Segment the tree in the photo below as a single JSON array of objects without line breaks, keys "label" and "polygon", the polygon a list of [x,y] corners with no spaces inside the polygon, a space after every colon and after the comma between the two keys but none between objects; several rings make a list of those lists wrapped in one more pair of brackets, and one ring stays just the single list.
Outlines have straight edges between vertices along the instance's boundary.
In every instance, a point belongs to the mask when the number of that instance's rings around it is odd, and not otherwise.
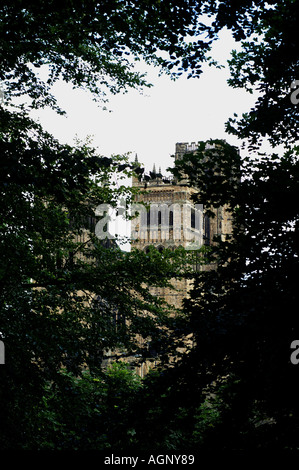
[{"label": "tree", "polygon": [[[212,164],[204,159],[205,143],[200,143],[196,154],[187,154],[175,170],[176,174],[188,175],[190,183],[199,187],[198,200],[208,209],[227,203],[231,207],[234,224],[234,235],[232,240],[217,240],[209,257],[217,261],[217,270],[197,274],[191,298],[185,301],[185,312],[190,315],[189,331],[196,335],[196,348],[175,367],[163,373],[163,379],[148,383],[147,408],[152,412],[142,414],[141,405],[138,411],[142,417],[142,426],[136,423],[136,441],[146,450],[166,451],[174,448],[186,451],[211,451],[296,450],[299,430],[297,397],[298,381],[296,366],[291,362],[292,345],[298,331],[296,308],[298,301],[297,283],[298,277],[298,195],[298,147],[294,146],[298,135],[297,108],[291,100],[290,86],[298,71],[298,56],[295,29],[297,15],[296,2],[286,1],[273,5],[225,2],[212,5],[210,11],[218,14],[213,26],[220,29],[225,24],[233,29],[236,40],[246,39],[240,52],[234,52],[230,62],[232,75],[229,84],[252,90],[258,87],[260,96],[254,108],[240,119],[229,119],[226,130],[249,142],[249,149],[257,151],[265,137],[272,146],[280,144],[288,149],[283,155],[272,150],[267,154],[259,152],[240,158],[236,152],[220,141],[212,142],[220,147],[219,152],[208,151]],[[247,26],[243,34],[239,25]]]},{"label": "tree", "polygon": [[[55,97],[51,94],[50,89],[54,82],[61,78],[77,87],[83,87],[91,91],[96,99],[105,99],[107,90],[113,93],[124,91],[129,87],[142,88],[146,83],[145,76],[134,69],[134,63],[142,58],[148,63],[152,63],[175,76],[188,68],[191,75],[199,74],[198,59],[204,60],[204,54],[209,48],[209,39],[201,38],[192,43],[185,42],[185,36],[195,37],[201,34],[203,27],[197,22],[197,10],[186,1],[155,2],[141,1],[124,2],[119,0],[98,2],[91,0],[80,2],[67,1],[33,2],[28,0],[20,2],[3,2],[1,9],[2,41],[3,59],[1,63],[0,77],[4,84],[8,102],[14,96],[29,95],[33,107],[49,105],[57,109]],[[46,81],[39,77],[38,72],[41,66],[46,66],[48,74]]]},{"label": "tree", "polygon": [[94,210],[103,203],[116,207],[120,196],[130,203],[132,190],[121,184],[115,188],[108,183],[115,172],[121,182],[121,171],[130,174],[131,166],[126,158],[119,157],[109,158],[98,155],[97,150],[85,144],[74,147],[60,144],[26,116],[1,109],[0,143],[2,159],[1,182],[1,283],[0,299],[1,337],[5,344],[6,362],[1,371],[1,447],[26,447],[37,432],[37,408],[42,405],[44,389],[48,383],[57,384],[64,383],[60,377],[62,370],[79,376],[86,367],[94,374],[101,374],[106,351],[115,350],[143,361],[149,355],[146,340],[154,341],[157,334],[162,341],[166,351],[170,333],[160,328],[166,325],[171,326],[167,307],[149,293],[142,283],[146,280],[148,285],[166,285],[173,275],[180,275],[181,256],[166,252],[162,258],[159,253],[122,252],[116,243],[99,239],[95,232],[96,219]]},{"label": "tree", "polygon": [[[243,159],[241,169],[242,179],[238,185],[232,186],[224,193],[233,211],[235,228],[232,241],[217,241],[214,254],[217,260],[217,270],[199,274],[190,300],[186,300],[186,309],[191,312],[191,322],[197,338],[197,346],[193,358],[197,366],[190,369],[199,376],[199,383],[201,387],[214,381],[218,386],[211,386],[211,390],[222,400],[221,413],[222,421],[205,445],[215,448],[247,450],[251,448],[295,449],[298,436],[298,408],[295,390],[298,386],[297,372],[290,360],[291,351],[290,346],[299,327],[294,307],[298,303],[297,282],[299,269],[298,260],[298,209],[295,202],[298,196],[298,148],[293,148],[280,157],[276,155]],[[198,181],[201,201],[205,201],[207,205],[217,203],[215,196],[215,178],[205,177],[200,162],[193,167],[192,176],[198,171]],[[234,176],[230,154],[225,160],[222,154],[221,163],[227,174]]]},{"label": "tree", "polygon": [[[219,32],[224,28],[231,30],[236,42],[250,38],[252,56],[266,58],[265,64],[255,64],[263,74],[250,74],[253,81],[262,80],[262,88],[266,86],[267,80],[271,77],[271,84],[287,79],[283,86],[290,87],[289,80],[296,71],[288,66],[296,57],[295,27],[297,15],[295,2],[287,0],[278,4],[273,0],[267,2],[242,0],[237,2],[233,0],[215,2],[201,1],[191,2],[187,0],[155,1],[142,0],[126,2],[120,0],[96,2],[92,0],[59,2],[55,0],[38,2],[24,0],[1,3],[1,45],[2,55],[0,75],[6,94],[6,100],[11,101],[14,96],[29,96],[33,107],[48,105],[60,110],[50,87],[60,78],[78,87],[82,87],[91,91],[96,99],[107,99],[106,91],[116,93],[129,87],[143,87],[146,83],[145,77],[133,68],[135,63],[141,59],[150,64],[154,64],[174,78],[186,72],[190,78],[200,76],[203,62],[215,63],[209,55],[212,43],[218,39]],[[280,67],[281,79],[272,73],[282,53],[285,67]],[[265,36],[260,49],[254,45],[253,35]],[[42,66],[46,67],[45,80],[38,74]],[[281,30],[281,17],[285,23]],[[279,39],[279,49],[275,52],[277,43]]]},{"label": "tree", "polygon": [[[297,393],[299,383],[296,365],[291,361],[292,345],[299,327],[296,309],[298,302],[297,282],[299,273],[298,246],[298,147],[288,151],[281,157],[274,154],[240,159],[238,153],[225,143],[212,142],[221,148],[218,153],[209,151],[211,159],[214,154],[215,162],[206,168],[203,149],[206,143],[200,143],[198,151],[194,155],[188,154],[177,165],[177,172],[181,171],[185,179],[187,173],[199,189],[198,199],[208,210],[224,203],[230,204],[234,221],[233,239],[216,239],[209,253],[209,260],[217,260],[217,269],[195,273],[194,286],[185,302],[185,312],[190,318],[185,325],[186,331],[194,334],[194,348],[174,366],[165,369],[162,376],[147,379],[142,399],[136,401],[138,420],[132,419],[131,425],[135,430],[136,447],[146,452],[165,452],[174,449],[184,452],[227,451],[284,450],[297,450],[299,415]],[[215,168],[223,170],[224,179],[206,170]],[[221,183],[224,188],[220,198],[216,189]],[[237,175],[241,177],[239,184],[235,184]]]},{"label": "tree", "polygon": [[[89,244],[74,239],[74,234],[82,235],[82,218],[91,217],[95,206],[102,202],[114,204],[123,191],[112,190],[107,183],[111,174],[128,161],[107,159],[86,146],[62,146],[33,123],[26,114],[9,112],[1,106],[1,150],[3,157],[1,217],[1,337],[5,341],[7,363],[2,371],[1,402],[1,448],[25,448],[33,445],[40,420],[46,416],[35,411],[45,403],[45,388],[54,383],[62,391],[67,383],[61,372],[61,364],[68,374],[78,374],[84,364],[96,374],[103,350],[109,347],[125,346],[130,352],[139,353],[136,332],[146,337],[169,332],[162,328],[169,320],[161,308],[141,285],[141,279],[149,284],[164,283],[180,271],[180,261],[170,255],[136,253],[123,257],[118,249],[107,250],[91,235]],[[215,441],[228,449],[256,446],[257,424],[277,422],[273,435],[266,431],[263,442],[271,448],[281,436],[281,447],[296,445],[298,415],[294,395],[290,397],[277,383],[277,369],[292,389],[294,368],[285,368],[286,348],[296,327],[289,300],[297,297],[294,280],[297,273],[297,232],[291,224],[297,224],[297,211],[287,194],[297,195],[296,184],[297,175],[296,150],[292,150],[279,161],[274,158],[251,164],[249,177],[237,189],[227,180],[215,182],[226,189],[222,199],[234,208],[236,242],[216,244],[219,269],[200,276],[187,307],[191,319],[187,327],[195,333],[198,345],[188,358],[147,386],[136,401],[139,412],[133,444],[149,446],[144,433],[147,428],[157,449],[172,449],[182,438],[181,447],[204,445],[215,449]],[[14,97],[29,98],[29,103],[21,103],[21,110],[49,105],[62,112],[51,93],[51,87],[59,78],[91,91],[96,98],[105,99],[105,88],[113,92],[146,85],[145,77],[133,69],[134,61],[141,59],[159,66],[173,77],[188,71],[190,77],[200,75],[202,61],[214,62],[208,57],[210,46],[226,26],[237,41],[246,40],[243,52],[232,59],[232,85],[254,87],[260,82],[262,95],[253,111],[234,128],[233,120],[228,124],[230,131],[257,144],[260,136],[270,136],[272,143],[288,144],[294,141],[295,107],[286,107],[288,80],[295,79],[298,68],[295,30],[296,4],[290,0],[280,2],[236,1],[205,2],[134,1],[72,2],[3,2],[1,9],[1,49],[0,74],[5,94],[4,104],[16,104]],[[199,174],[195,163],[201,195],[206,204],[217,205],[212,179]],[[222,168],[228,178],[235,156],[224,148]],[[279,311],[286,303],[289,308],[287,318],[280,322]],[[151,413],[142,422],[144,405],[144,397]],[[111,327],[111,304],[118,329]],[[47,75],[44,80],[37,74],[43,65]],[[91,291],[96,295],[96,305],[89,303]],[[122,312],[130,321],[128,330],[122,320]],[[222,435],[224,430],[226,441],[212,439]],[[284,66],[277,65],[283,51]],[[212,402],[214,414],[205,412]],[[132,298],[132,290],[136,290],[141,297]],[[204,313],[199,300],[202,296],[205,301]],[[218,387],[218,380],[226,375],[227,379]],[[213,400],[206,393],[207,389],[215,393]],[[256,340],[252,346],[248,329]],[[277,205],[290,210],[277,212]],[[151,313],[144,322],[144,309]],[[105,336],[98,337],[98,330],[105,331]],[[244,176],[249,175],[245,165],[242,171]],[[125,428],[123,442],[128,442]],[[217,387],[210,388],[214,378]],[[91,181],[94,175],[99,186]],[[289,188],[286,194],[282,182]],[[186,395],[191,400],[186,407]],[[276,363],[273,369],[273,351]]]},{"label": "tree", "polygon": [[[232,75],[229,84],[251,90],[258,88],[261,93],[255,107],[240,119],[230,119],[226,126],[230,132],[247,141],[252,152],[241,158],[222,142],[211,142],[221,147],[219,152],[208,151],[212,164],[207,164],[204,157],[205,143],[200,143],[195,155],[188,154],[177,165],[176,173],[189,176],[191,183],[198,187],[198,200],[208,209],[226,203],[231,207],[234,224],[233,240],[217,240],[210,255],[217,263],[217,270],[198,274],[190,297],[185,304],[186,313],[190,314],[190,329],[196,335],[196,347],[160,385],[168,408],[161,406],[157,419],[152,419],[149,426],[152,438],[151,444],[158,450],[180,446],[183,450],[214,451],[297,450],[299,412],[297,403],[298,375],[295,365],[291,362],[292,344],[298,332],[298,321],[295,307],[298,303],[297,281],[298,277],[298,192],[298,149],[295,145],[298,133],[297,108],[291,100],[291,84],[298,72],[298,56],[295,29],[297,13],[296,2],[284,1],[277,4],[244,5],[244,21],[247,26],[242,51],[234,53],[230,62]],[[223,22],[229,25],[229,10],[231,15],[231,26],[239,18],[240,8],[231,2],[223,2],[216,5]],[[258,151],[265,137],[272,146],[279,144],[287,149],[284,153],[271,151],[266,154]],[[158,425],[167,415],[172,417],[159,435],[159,441],[155,437]],[[174,387],[175,377],[179,377],[179,383]],[[148,431],[139,429],[140,435]]]},{"label": "tree", "polygon": [[[108,250],[94,234],[94,210],[101,203],[116,205],[120,195],[130,202],[131,191],[122,186],[118,190],[108,185],[112,175],[124,171],[128,177],[131,169],[127,159],[103,157],[87,145],[68,146],[60,144],[32,121],[26,111],[41,106],[50,106],[62,113],[50,89],[59,78],[90,90],[96,98],[105,99],[105,86],[111,93],[145,85],[144,76],[132,70],[132,61],[142,58],[160,65],[168,71],[175,59],[186,68],[200,55],[202,42],[190,46],[182,40],[189,29],[190,10],[184,12],[184,5],[177,1],[172,4],[108,2],[23,2],[7,2],[1,5],[1,77],[4,94],[1,106],[1,153],[3,157],[1,180],[1,339],[5,341],[6,359],[1,390],[1,448],[27,448],[38,431],[37,408],[43,406],[43,395],[48,384],[62,384],[61,369],[78,376],[86,366],[95,374],[100,374],[104,351],[124,348],[127,354],[148,356],[147,345],[137,338],[154,340],[157,332],[165,352],[170,331],[160,327],[172,325],[166,308],[143,287],[144,280],[149,285],[166,285],[169,278],[180,274],[181,261],[169,252],[160,256],[157,252],[124,254],[116,246]],[[158,47],[173,54],[171,59],[163,59],[156,51]],[[48,69],[45,81],[37,73],[43,65]],[[16,103],[15,97],[20,98],[21,105]],[[153,23],[147,22],[150,15]]]},{"label": "tree", "polygon": [[49,383],[46,388],[44,396],[44,406],[40,407],[37,418],[37,427],[42,430],[31,436],[32,442],[27,442],[27,446],[45,450],[98,450],[110,452],[111,446],[118,448],[121,444],[118,440],[125,428],[126,432],[131,424],[126,420],[130,414],[128,410],[142,386],[142,379],[126,363],[112,363],[99,377],[84,371],[81,377],[77,377],[70,373],[63,372],[60,377],[59,383]]},{"label": "tree", "polygon": [[250,92],[258,90],[259,96],[254,107],[239,120],[235,117],[230,119],[227,124],[227,130],[241,139],[248,139],[252,147],[257,149],[265,137],[274,146],[282,143],[286,146],[294,145],[297,141],[298,135],[298,107],[292,96],[297,87],[293,85],[298,77],[298,42],[296,32],[298,21],[298,10],[296,2],[286,0],[278,2],[274,7],[261,9],[259,17],[256,21],[253,35],[247,40],[242,42],[242,48],[240,52],[233,51],[232,57],[229,61],[231,76],[228,82],[233,88],[241,87]]}]

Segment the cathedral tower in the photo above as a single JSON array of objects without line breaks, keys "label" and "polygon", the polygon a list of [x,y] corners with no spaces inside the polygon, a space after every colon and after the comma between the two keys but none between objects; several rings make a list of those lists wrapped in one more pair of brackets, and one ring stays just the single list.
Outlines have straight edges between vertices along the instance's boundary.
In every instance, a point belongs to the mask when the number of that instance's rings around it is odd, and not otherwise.
[{"label": "cathedral tower", "polygon": [[[141,190],[135,199],[135,208],[139,215],[132,220],[131,231],[132,248],[148,251],[150,244],[161,252],[166,248],[174,249],[180,246],[190,250],[199,248],[203,245],[210,245],[215,235],[223,236],[232,232],[230,215],[226,208],[215,209],[215,218],[209,218],[204,215],[204,207],[200,204],[194,204],[191,196],[199,191],[189,186],[187,178],[183,178],[178,181],[172,177],[164,177],[161,173],[161,169],[157,173],[155,163],[153,169],[149,174],[145,174],[136,156],[135,161],[137,175],[133,177],[132,186]],[[181,308],[183,298],[187,295],[191,285],[184,280],[180,281],[175,280],[174,285],[175,289],[156,289],[155,294],[162,297],[170,304],[177,308]],[[180,160],[185,154],[197,151],[197,143],[177,143],[175,150],[175,161]],[[200,269],[211,269],[211,265],[197,268]]]}]

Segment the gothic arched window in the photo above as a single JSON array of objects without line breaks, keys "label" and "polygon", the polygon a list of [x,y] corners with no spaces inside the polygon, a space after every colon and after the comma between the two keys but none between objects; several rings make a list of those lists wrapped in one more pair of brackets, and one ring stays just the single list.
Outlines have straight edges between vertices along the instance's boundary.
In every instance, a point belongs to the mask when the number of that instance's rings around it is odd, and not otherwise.
[{"label": "gothic arched window", "polygon": [[210,220],[208,216],[206,215],[205,214],[204,221],[204,242],[206,245],[210,245]]},{"label": "gothic arched window", "polygon": [[195,210],[193,207],[191,210],[191,228],[195,228]]},{"label": "gothic arched window", "polygon": [[169,215],[169,226],[173,226],[173,212],[174,211],[170,210]]},{"label": "gothic arched window", "polygon": [[158,225],[161,225],[162,221],[162,216],[161,211],[158,211]]}]

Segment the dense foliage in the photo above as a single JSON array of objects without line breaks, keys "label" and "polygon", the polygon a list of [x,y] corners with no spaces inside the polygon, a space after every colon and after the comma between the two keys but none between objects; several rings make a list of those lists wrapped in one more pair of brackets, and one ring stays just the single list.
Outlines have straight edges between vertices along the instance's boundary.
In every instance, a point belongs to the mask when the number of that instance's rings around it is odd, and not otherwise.
[{"label": "dense foliage", "polygon": [[[210,255],[211,260],[217,261],[217,270],[198,273],[191,298],[185,301],[185,310],[190,316],[190,330],[196,335],[196,346],[190,355],[164,379],[155,384],[164,400],[149,400],[148,407],[154,406],[159,416],[154,419],[144,413],[143,418],[148,427],[138,428],[141,443],[145,443],[145,434],[149,431],[152,441],[145,444],[145,449],[179,449],[187,451],[236,452],[262,450],[275,451],[298,450],[299,423],[298,394],[298,375],[295,362],[290,360],[294,349],[293,342],[298,336],[297,304],[299,299],[297,286],[299,270],[298,255],[298,149],[296,145],[298,132],[298,106],[291,99],[291,84],[298,76],[298,43],[295,30],[298,11],[296,2],[282,1],[273,6],[261,3],[256,10],[257,15],[254,19],[249,4],[246,19],[253,18],[249,34],[240,53],[234,52],[230,63],[232,73],[229,84],[252,91],[259,88],[260,94],[255,106],[238,121],[237,116],[227,122],[227,129],[248,144],[251,153],[242,158],[223,141],[208,142],[209,150],[205,149],[207,143],[201,142],[195,155],[187,154],[174,171],[176,175],[188,175],[192,184],[198,187],[197,201],[202,202],[208,211],[225,203],[230,206],[234,223],[233,239],[216,239]],[[274,149],[266,154],[259,147],[266,139],[272,146],[280,145],[280,149]],[[238,15],[238,5],[233,11]],[[213,143],[217,150],[209,148]],[[226,7],[233,4],[225,1]]]},{"label": "dense foliage", "polygon": [[[1,449],[111,449],[154,452],[184,450],[190,452],[209,450],[298,449],[299,415],[296,399],[298,383],[296,366],[290,362],[290,343],[297,338],[298,322],[296,313],[298,268],[298,151],[295,145],[298,131],[297,106],[290,100],[290,84],[298,78],[297,1],[195,1],[182,0],[162,1],[18,1],[1,3],[0,74],[3,101],[0,106],[1,196],[0,338],[5,342],[6,362],[0,371]],[[173,78],[185,72],[191,77],[200,77],[202,62],[214,63],[209,50],[223,28],[228,28],[244,48],[231,58],[231,86],[261,91],[256,106],[240,119],[236,116],[228,121],[227,130],[257,149],[262,138],[289,149],[282,155],[251,155],[242,160],[236,150],[217,140],[218,153],[210,150],[207,164],[204,142],[193,156],[186,156],[175,172],[188,174],[199,189],[198,200],[210,209],[227,202],[234,218],[234,237],[230,240],[216,240],[210,255],[218,263],[218,270],[198,273],[182,319],[169,318],[167,308],[149,294],[146,285],[166,285],[171,277],[182,275],[183,253],[124,253],[114,244],[107,246],[95,236],[95,208],[102,203],[116,205],[121,196],[129,202],[133,194],[122,185],[110,186],[111,176],[130,175],[132,169],[126,157],[103,158],[91,145],[79,144],[73,147],[60,144],[31,120],[25,110],[47,105],[62,112],[50,89],[59,78],[91,91],[96,99],[105,100],[108,94],[149,85],[134,66],[139,59],[158,66]],[[125,365],[114,365],[104,371],[101,366],[105,351],[113,349],[143,358],[150,352],[137,338],[151,338],[157,352],[170,353],[178,344],[174,335],[193,332],[197,347],[173,367],[162,367],[142,381]]]},{"label": "dense foliage", "polygon": [[[170,329],[161,330],[161,325],[172,327],[167,307],[152,296],[142,283],[147,279],[147,285],[166,285],[173,275],[181,275],[182,254],[164,253],[163,257],[157,252],[123,252],[113,240],[98,238],[95,232],[97,219],[94,210],[104,202],[114,207],[121,196],[129,202],[132,198],[131,189],[119,184],[116,188],[109,184],[112,175],[117,174],[120,183],[122,173],[130,174],[130,164],[122,157],[107,158],[99,155],[96,150],[84,144],[73,147],[61,145],[27,117],[1,110],[0,146],[2,158],[1,179],[1,290],[0,294],[1,338],[5,342],[6,361],[1,370],[1,443],[3,447],[28,445],[43,389],[49,381],[52,387],[59,386],[61,369],[78,376],[85,367],[94,374],[100,371],[107,352],[116,350],[119,355],[127,354],[142,360],[149,354],[144,339],[149,338],[154,342],[157,355],[159,351],[158,344],[162,342],[165,355],[170,338]],[[146,310],[150,314],[144,319]]]},{"label": "dense foliage", "polygon": [[[217,419],[208,433],[207,441],[199,442],[205,449],[240,450],[259,449],[297,449],[299,408],[297,404],[298,378],[296,367],[291,362],[291,343],[297,336],[299,327],[295,307],[298,302],[297,282],[299,273],[298,252],[298,229],[299,217],[297,204],[299,175],[298,148],[287,151],[282,157],[275,154],[242,159],[239,172],[234,167],[239,168],[240,160],[235,153],[235,165],[232,164],[234,152],[225,153],[225,143],[222,152],[214,152],[215,164],[219,166],[219,153],[223,176],[227,177],[221,201],[216,193],[217,179],[207,173],[201,161],[203,153],[199,150],[190,160],[187,155],[180,165],[185,173],[189,170],[193,177],[198,183],[200,200],[209,208],[225,201],[230,204],[234,220],[233,239],[217,240],[212,255],[217,261],[217,270],[199,273],[190,299],[186,300],[186,310],[190,313],[191,329],[195,332],[197,346],[188,362],[190,369],[186,383],[193,383],[193,392],[189,399],[196,406],[199,394],[203,394],[202,406],[207,402],[209,411],[216,413]],[[235,174],[240,172],[241,180],[236,184]],[[207,399],[203,390],[209,395]]]},{"label": "dense foliage", "polygon": [[298,79],[298,40],[297,36],[298,14],[298,5],[296,1],[280,1],[272,8],[267,9],[263,8],[260,17],[256,23],[254,34],[249,38],[242,42],[242,48],[240,52],[233,51],[232,57],[229,62],[231,73],[231,77],[228,82],[233,88],[244,87],[248,92],[259,91],[259,96],[255,106],[240,118],[232,117],[227,124],[227,130],[242,139],[248,139],[252,147],[257,150],[265,137],[274,146],[282,143],[286,146],[295,144],[298,139],[298,107],[293,101],[291,96],[295,87],[291,85]]}]

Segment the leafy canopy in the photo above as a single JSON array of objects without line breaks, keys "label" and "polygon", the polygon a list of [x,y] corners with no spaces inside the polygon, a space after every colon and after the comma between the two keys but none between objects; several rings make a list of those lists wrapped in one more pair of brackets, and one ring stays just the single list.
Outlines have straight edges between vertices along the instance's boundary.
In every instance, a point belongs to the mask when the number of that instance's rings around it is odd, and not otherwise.
[{"label": "leafy canopy", "polygon": [[[51,93],[51,86],[59,79],[91,91],[96,99],[106,100],[108,92],[117,93],[130,87],[139,88],[147,84],[145,76],[135,68],[136,61],[143,59],[146,63],[155,65],[174,78],[188,71],[188,77],[198,77],[202,71],[202,62],[214,63],[208,53],[213,42],[218,39],[218,34],[224,27],[230,30],[237,41],[243,40],[257,31],[263,35],[264,29],[268,30],[275,18],[277,6],[274,0],[266,2],[242,0],[237,2],[235,0],[214,2],[206,1],[173,0],[137,0],[103,0],[99,2],[92,0],[77,1],[65,0],[61,1],[53,0],[36,2],[28,0],[14,1],[2,1],[0,12],[1,42],[0,79],[5,92],[5,98],[8,102],[15,96],[29,95],[33,108],[48,105],[61,112],[55,98]],[[38,73],[46,68],[46,79]],[[293,2],[285,2],[289,9]]]},{"label": "leafy canopy", "polygon": [[[173,78],[187,71],[190,77],[200,76],[202,62],[214,63],[208,56],[211,45],[223,28],[229,28],[237,41],[243,41],[243,52],[232,54],[230,85],[251,88],[259,87],[261,96],[253,109],[238,122],[228,122],[229,131],[256,144],[265,136],[273,143],[293,144],[297,131],[296,108],[289,105],[288,89],[298,70],[296,25],[298,16],[295,1],[208,1],[164,0],[42,1],[2,1],[0,11],[0,81],[5,93],[1,111],[0,145],[3,164],[1,170],[1,204],[0,333],[5,342],[7,363],[1,371],[1,448],[69,448],[75,440],[79,448],[106,448],[108,429],[117,445],[131,441],[148,449],[150,444],[164,450],[204,443],[215,449],[256,445],[256,424],[273,417],[281,426],[271,442],[271,432],[264,442],[277,443],[277,436],[283,436],[282,445],[297,447],[298,419],[296,392],[292,393],[294,369],[285,368],[286,350],[298,327],[290,305],[297,296],[295,279],[298,272],[298,217],[296,204],[298,176],[297,149],[292,150],[279,161],[264,159],[241,167],[242,185],[236,186],[230,176],[237,154],[220,145],[222,161],[214,160],[214,169],[224,171],[225,178],[210,171],[198,152],[199,161],[183,162],[201,191],[201,197],[211,206],[226,202],[232,206],[235,223],[235,240],[214,245],[220,269],[199,275],[186,308],[189,318],[187,329],[195,334],[198,345],[187,359],[142,392],[136,402],[135,429],[132,420],[120,429],[115,423],[125,415],[131,418],[131,402],[126,393],[120,393],[125,403],[120,405],[117,389],[136,392],[135,382],[120,370],[105,377],[99,389],[93,376],[82,381],[73,378],[87,365],[92,372],[102,377],[98,367],[107,348],[124,348],[132,354],[149,354],[144,345],[135,339],[158,339],[163,352],[173,339],[169,332],[176,330],[165,309],[143,286],[144,279],[150,285],[166,285],[170,278],[182,273],[182,260],[167,252],[161,257],[157,252],[124,254],[117,249],[106,249],[94,236],[93,227],[83,225],[83,220],[91,222],[94,209],[100,202],[115,203],[119,196],[132,197],[128,191],[112,189],[107,183],[123,164],[129,172],[128,160],[103,157],[88,146],[64,146],[57,142],[24,114],[8,112],[3,106],[20,98],[21,108],[48,106],[62,112],[50,90],[59,79],[91,91],[96,99],[106,100],[106,91],[114,93],[147,85],[146,78],[133,67],[139,59],[158,66]],[[214,380],[212,411],[207,413],[205,389]],[[70,420],[71,407],[63,398],[65,393],[74,409],[85,410],[88,418],[79,413],[77,421]],[[104,429],[96,440],[84,442],[85,432],[90,440],[101,423]],[[106,391],[106,383],[110,383],[112,401]],[[217,382],[228,376],[223,386]]]}]

